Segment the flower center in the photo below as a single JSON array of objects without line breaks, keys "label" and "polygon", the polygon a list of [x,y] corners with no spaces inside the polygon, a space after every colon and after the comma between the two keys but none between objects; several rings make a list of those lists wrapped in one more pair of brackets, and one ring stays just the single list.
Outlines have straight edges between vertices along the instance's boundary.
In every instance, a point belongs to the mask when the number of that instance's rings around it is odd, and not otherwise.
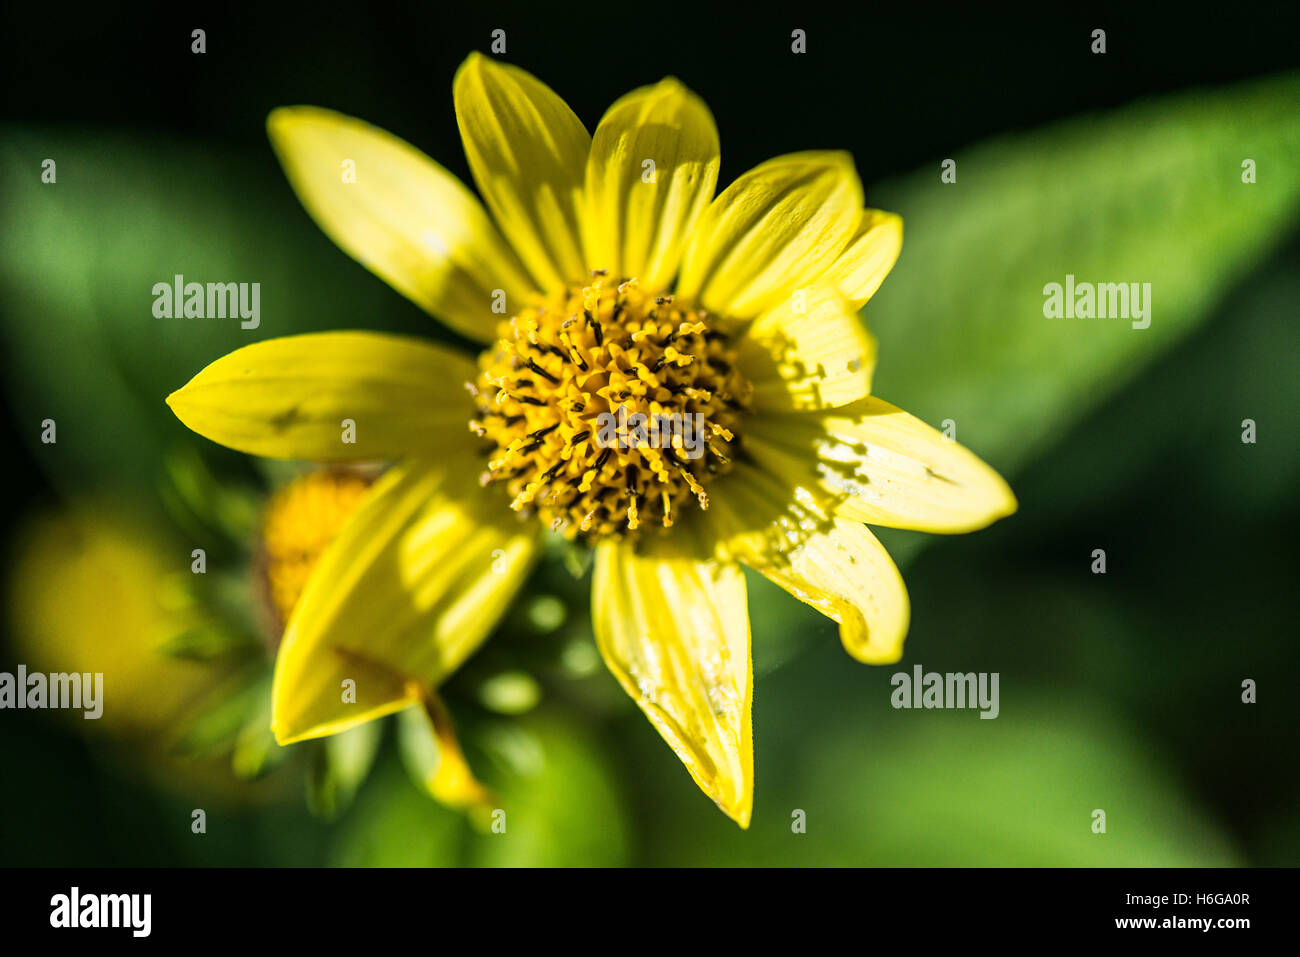
[{"label": "flower center", "polygon": [[709,482],[729,468],[739,423],[751,389],[735,368],[735,352],[705,312],[678,305],[672,296],[642,292],[635,279],[618,281],[597,270],[588,286],[567,288],[501,323],[498,342],[480,357],[480,376],[470,387],[479,412],[469,427],[491,443],[484,483],[500,483],[512,497],[511,508],[531,511],[565,537],[591,540],[620,536],[646,526],[671,527],[678,511],[695,503],[707,510]]},{"label": "flower center", "polygon": [[274,621],[273,631],[277,642],[295,607],[318,560],[357,508],[372,482],[371,477],[352,471],[337,469],[322,469],[298,476],[278,490],[266,504],[261,528],[260,570]]}]

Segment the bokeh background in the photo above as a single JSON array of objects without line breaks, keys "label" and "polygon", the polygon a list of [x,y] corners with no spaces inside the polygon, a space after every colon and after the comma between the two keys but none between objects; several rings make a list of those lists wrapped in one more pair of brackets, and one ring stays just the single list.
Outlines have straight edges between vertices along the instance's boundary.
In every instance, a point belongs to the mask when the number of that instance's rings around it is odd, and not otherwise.
[{"label": "bokeh background", "polygon": [[[228,15],[9,4],[1,15],[0,314],[5,386],[5,614],[0,669],[109,670],[110,709],[101,723],[53,712],[0,712],[0,862],[8,864],[450,864],[1223,865],[1300,863],[1296,631],[1300,241],[1300,55],[1285,16],[1255,7],[1172,23],[1166,14],[1102,5],[1086,17],[820,14],[803,5],[778,16],[637,4],[534,8],[326,5]],[[472,763],[507,802],[509,834],[489,835],[422,793],[401,721],[329,747],[277,749],[264,738],[267,663],[250,616],[247,537],[267,492],[291,474],[219,449],[185,431],[161,400],[212,359],[261,337],[353,327],[442,336],[431,320],[337,250],[302,213],[266,145],[263,120],[273,106],[310,102],[360,116],[411,141],[469,182],[449,94],[456,64],[502,28],[508,56],[563,94],[590,129],[622,92],[673,73],[707,99],[721,129],[723,184],[767,156],[814,147],[852,150],[872,204],[904,215],[904,254],[863,315],[881,341],[876,393],[956,435],[1011,479],[1021,511],[985,532],[953,538],[882,532],[905,570],[914,612],[901,665],[868,669],[844,655],[832,624],[757,578],[750,585],[755,662],[756,807],[752,829],[742,833],[712,806],[598,661],[591,638],[586,588],[557,553],[539,572],[497,635],[445,689]],[[174,276],[262,283],[262,325],[152,317],[151,285]],[[928,670],[999,672],[1002,713],[892,710],[890,676],[919,662]],[[1082,280],[1152,282],[1153,324],[1043,318],[1041,288],[1069,272]],[[196,593],[188,557],[199,544],[211,549],[215,569]],[[58,421],[58,444],[39,442],[42,419]],[[207,30],[207,54],[190,53],[191,29]],[[42,159],[57,160],[57,184],[40,183]],[[792,29],[807,30],[807,54],[790,52]],[[1090,53],[1092,29],[1107,30],[1107,53]],[[942,159],[957,160],[957,183],[940,183]],[[1242,704],[1242,680],[1258,681],[1258,703]],[[1094,548],[1107,550],[1107,574],[1090,572]],[[191,810],[202,807],[208,833],[191,833]],[[1091,832],[1096,808],[1107,811],[1107,834]],[[1257,162],[1257,183],[1240,180],[1245,158]],[[1242,443],[1242,420],[1256,421],[1257,442]],[[806,812],[807,833],[792,833],[794,810]]]}]

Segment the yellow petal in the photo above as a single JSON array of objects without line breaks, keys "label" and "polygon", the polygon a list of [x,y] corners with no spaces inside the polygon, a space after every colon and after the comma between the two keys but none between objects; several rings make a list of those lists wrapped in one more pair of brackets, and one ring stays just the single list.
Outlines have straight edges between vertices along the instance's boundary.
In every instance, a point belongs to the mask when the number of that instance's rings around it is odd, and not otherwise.
[{"label": "yellow petal", "polygon": [[909,601],[901,575],[885,549],[864,525],[832,516],[818,497],[742,463],[728,483],[725,495],[716,495],[710,516],[723,540],[723,552],[755,569],[784,589],[838,623],[842,644],[853,658],[874,665],[898,661],[909,624]]},{"label": "yellow petal", "polygon": [[680,534],[671,541],[646,542],[644,554],[622,541],[597,546],[593,586],[593,620],[598,646],[609,668],[683,762],[699,787],[742,827],[748,827],[752,806],[752,683],[749,629],[744,578],[739,566],[706,560],[698,546],[684,552]]},{"label": "yellow petal", "polygon": [[824,286],[796,290],[749,325],[739,345],[738,367],[753,386],[751,407],[758,412],[812,411],[843,405],[869,396],[876,357],[876,343],[847,300],[834,287]]},{"label": "yellow petal", "polygon": [[452,446],[469,447],[468,421],[473,417],[473,405],[463,385],[478,375],[473,362],[457,352],[419,339],[367,332],[336,332],[287,337],[251,344],[216,360],[166,399],[175,414],[189,429],[229,448],[264,457],[325,462],[386,460]]},{"label": "yellow petal", "polygon": [[771,417],[748,424],[745,445],[756,462],[804,488],[819,487],[834,499],[833,511],[841,517],[871,524],[941,533],[969,532],[983,527],[1016,511],[1016,498],[1000,475],[971,452],[923,422],[884,401],[874,397],[823,413]]},{"label": "yellow petal", "polygon": [[403,757],[430,796],[446,806],[459,809],[476,808],[494,805],[497,799],[474,775],[461,748],[450,714],[440,696],[430,688],[418,704],[402,712],[400,716],[400,740]]},{"label": "yellow petal", "polygon": [[551,291],[587,275],[580,231],[584,174],[591,139],[581,122],[561,98],[525,70],[472,53],[459,68],[453,86],[456,115],[469,164],[478,188],[501,228],[544,291]]},{"label": "yellow petal", "polygon": [[733,182],[703,214],[684,256],[677,293],[731,319],[748,319],[775,305],[793,289],[810,285],[830,268],[851,239],[860,219],[863,190],[848,154],[836,152],[805,152],[774,158],[754,168]]},{"label": "yellow petal", "polygon": [[495,624],[526,575],[536,552],[536,534],[532,526],[520,523],[496,489],[483,489],[463,462],[456,467],[413,462],[390,470],[322,556],[289,622],[278,654],[273,687],[272,728],[281,744],[330,734],[416,703],[473,652]]},{"label": "yellow petal", "polygon": [[591,265],[610,270],[614,276],[638,277],[644,289],[666,290],[676,270],[685,240],[714,195],[720,159],[719,139],[713,118],[703,101],[672,77],[657,84],[636,90],[619,99],[607,112],[595,132],[586,169],[587,233],[586,248]]},{"label": "yellow petal", "polygon": [[853,239],[828,272],[824,280],[835,284],[856,311],[875,293],[897,260],[901,249],[903,234],[902,218],[894,214],[872,209],[862,210],[862,217]]},{"label": "yellow petal", "polygon": [[345,251],[401,293],[463,334],[479,341],[491,341],[500,315],[493,312],[495,289],[505,291],[507,306],[525,301],[533,285],[476,198],[458,179],[410,144],[360,120],[315,107],[277,108],[268,118],[268,134],[290,182],[306,209],[325,233]]}]

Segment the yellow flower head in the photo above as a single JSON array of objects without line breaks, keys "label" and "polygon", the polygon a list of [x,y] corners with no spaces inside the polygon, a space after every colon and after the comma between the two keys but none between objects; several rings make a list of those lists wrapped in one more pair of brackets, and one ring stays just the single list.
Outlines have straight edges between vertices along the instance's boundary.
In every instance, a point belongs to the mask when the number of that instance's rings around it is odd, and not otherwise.
[{"label": "yellow flower head", "polygon": [[[976,529],[1015,510],[1014,497],[998,475],[965,449],[870,393],[876,343],[856,316],[899,256],[901,219],[867,207],[851,158],[840,152],[795,153],[761,163],[715,196],[720,152],[714,120],[702,101],[673,78],[628,94],[610,107],[592,137],[556,93],[519,68],[473,54],[455,75],[454,102],[469,165],[485,206],[451,174],[405,142],[352,118],[308,106],[273,111],[270,138],[303,205],[334,242],[404,295],[483,347],[477,362],[450,348],[404,337],[358,332],[315,334],[256,343],[217,360],[167,400],[182,422],[215,441],[252,454],[324,462],[393,461],[317,562],[292,612],[277,661],[272,725],[281,742],[330,734],[421,700],[477,648],[520,587],[547,529],[594,545],[593,615],[597,644],[608,666],[717,805],[744,827],[752,809],[751,662],[743,562],[839,623],[845,649],[865,663],[896,662],[907,627],[908,597],[894,564],[864,523],[951,533]],[[351,679],[357,699],[341,703],[338,688]]]},{"label": "yellow flower head", "polygon": [[[730,467],[728,444],[734,439],[750,390],[724,334],[713,328],[706,313],[677,305],[672,295],[647,296],[633,278],[615,282],[602,272],[580,289],[565,290],[503,324],[497,346],[484,354],[473,391],[479,414],[470,427],[493,444],[483,481],[504,484],[517,511],[532,507],[553,530],[594,540],[638,531],[642,524],[672,526],[675,513],[692,501],[708,509],[707,484]],[[698,449],[686,449],[687,436]]]},{"label": "yellow flower head", "polygon": [[352,471],[325,469],[306,472],[287,483],[270,498],[264,510],[259,545],[259,569],[274,620],[271,634],[276,635],[288,620],[319,558],[359,505],[371,483],[368,476]]}]

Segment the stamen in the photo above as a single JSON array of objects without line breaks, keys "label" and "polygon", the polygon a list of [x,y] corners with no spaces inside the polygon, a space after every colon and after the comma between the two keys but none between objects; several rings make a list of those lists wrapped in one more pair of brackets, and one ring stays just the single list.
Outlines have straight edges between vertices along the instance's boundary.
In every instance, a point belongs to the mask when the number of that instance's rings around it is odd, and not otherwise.
[{"label": "stamen", "polygon": [[526,364],[529,369],[535,373],[543,377],[554,384],[559,384],[560,380],[545,370],[533,359],[529,359]]},{"label": "stamen", "polygon": [[[480,376],[470,389],[478,408],[470,429],[495,447],[483,480],[503,486],[515,511],[534,514],[549,527],[570,538],[598,540],[673,528],[680,509],[694,500],[707,509],[706,483],[727,471],[751,389],[735,369],[734,353],[705,312],[678,301],[675,295],[642,293],[634,277],[613,281],[606,270],[593,270],[590,282],[552,295],[501,324],[498,342],[480,358]],[[709,455],[688,462],[681,456],[691,435]]]}]

